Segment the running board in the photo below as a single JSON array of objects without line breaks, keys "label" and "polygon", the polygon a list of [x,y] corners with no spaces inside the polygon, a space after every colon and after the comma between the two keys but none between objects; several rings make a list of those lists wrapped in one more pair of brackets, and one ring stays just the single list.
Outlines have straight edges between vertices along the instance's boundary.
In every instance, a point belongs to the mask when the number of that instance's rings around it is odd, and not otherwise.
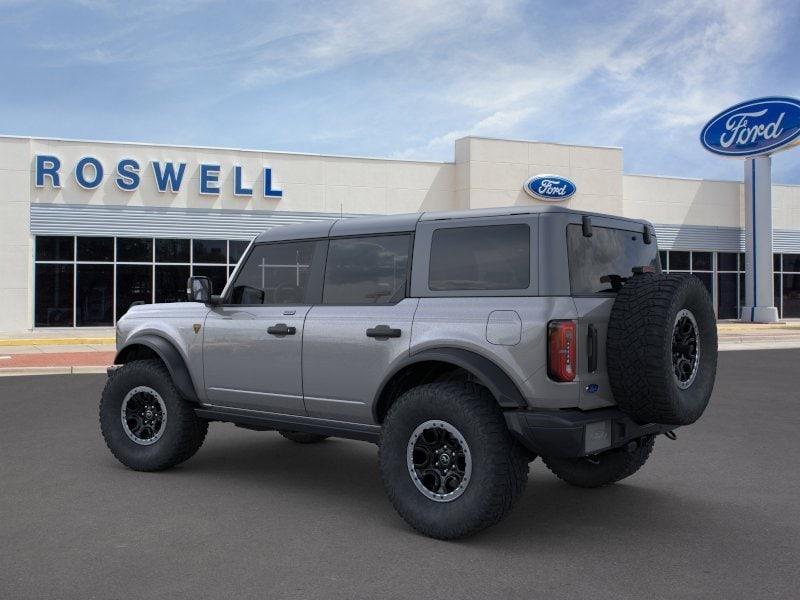
[{"label": "running board", "polygon": [[247,427],[296,431],[300,432],[325,435],[372,442],[377,443],[379,439],[381,430],[380,426],[355,423],[346,423],[310,417],[261,412],[241,409],[211,406],[206,406],[194,409],[197,416],[210,421],[228,422]]}]

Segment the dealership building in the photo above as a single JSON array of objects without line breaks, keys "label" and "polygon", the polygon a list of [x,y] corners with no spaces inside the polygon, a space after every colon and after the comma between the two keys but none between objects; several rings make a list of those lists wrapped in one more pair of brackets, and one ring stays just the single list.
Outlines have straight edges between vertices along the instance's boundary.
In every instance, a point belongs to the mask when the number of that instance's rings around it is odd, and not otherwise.
[{"label": "dealership building", "polygon": [[[165,302],[183,300],[189,275],[207,275],[219,291],[251,239],[262,230],[287,224],[358,215],[475,209],[513,205],[522,207],[548,202],[526,192],[525,185],[533,176],[548,174],[574,182],[574,194],[559,203],[575,209],[645,219],[655,224],[664,270],[694,273],[708,288],[720,319],[737,319],[745,302],[745,192],[743,183],[623,173],[623,149],[468,137],[455,141],[453,161],[441,162],[305,154],[267,151],[0,136],[0,290],[3,300],[0,315],[0,335],[40,328],[111,327],[133,302]],[[800,318],[800,186],[772,185],[774,300],[781,318]]]}]

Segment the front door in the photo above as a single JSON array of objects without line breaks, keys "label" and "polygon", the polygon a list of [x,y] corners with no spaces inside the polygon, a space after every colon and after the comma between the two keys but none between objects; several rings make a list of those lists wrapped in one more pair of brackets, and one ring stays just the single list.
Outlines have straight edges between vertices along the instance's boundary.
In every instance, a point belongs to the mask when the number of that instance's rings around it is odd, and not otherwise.
[{"label": "front door", "polygon": [[255,245],[245,260],[228,289],[222,305],[211,310],[205,322],[203,356],[205,384],[209,403],[221,406],[285,414],[304,415],[301,360],[302,354],[304,321],[314,299],[314,268],[321,268],[324,257],[324,242],[301,241]]},{"label": "front door", "polygon": [[406,297],[411,237],[408,233],[334,239],[330,241],[324,283],[322,304],[311,308],[305,322],[303,349],[303,382],[305,403],[309,416],[358,423],[373,423],[372,401],[389,365],[409,353],[413,318],[419,299]]}]

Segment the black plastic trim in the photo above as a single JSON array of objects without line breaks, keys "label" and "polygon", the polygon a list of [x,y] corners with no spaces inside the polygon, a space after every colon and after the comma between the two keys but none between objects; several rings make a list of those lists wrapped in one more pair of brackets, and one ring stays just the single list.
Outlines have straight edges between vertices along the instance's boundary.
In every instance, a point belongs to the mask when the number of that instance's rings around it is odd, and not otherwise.
[{"label": "black plastic trim", "polygon": [[353,423],[341,422],[309,417],[260,412],[233,408],[210,406],[202,406],[194,410],[198,417],[212,421],[230,422],[242,426],[270,429],[298,431],[372,442],[376,442],[380,439],[381,426]]},{"label": "black plastic trim", "polygon": [[510,376],[492,361],[478,354],[467,350],[452,348],[436,348],[422,351],[410,356],[397,366],[381,383],[374,398],[373,407],[379,406],[379,401],[387,385],[395,375],[403,369],[417,363],[434,361],[448,363],[464,369],[469,372],[488,388],[495,398],[500,406],[508,408],[526,407],[527,403]]},{"label": "black plastic trim", "polygon": [[140,345],[149,348],[159,356],[166,366],[174,383],[178,390],[185,399],[195,402],[199,401],[188,369],[182,356],[172,343],[164,338],[153,334],[145,334],[129,340],[124,347],[119,350],[114,360],[114,364],[123,364],[126,360],[126,355],[133,346]]},{"label": "black plastic trim", "polygon": [[521,443],[537,455],[568,458],[580,457],[590,454],[585,451],[585,428],[587,424],[611,420],[611,444],[603,450],[616,448],[642,436],[668,432],[675,429],[675,425],[649,424],[638,424],[615,406],[587,411],[576,409],[550,410],[510,410],[504,412],[506,423],[510,430]]}]

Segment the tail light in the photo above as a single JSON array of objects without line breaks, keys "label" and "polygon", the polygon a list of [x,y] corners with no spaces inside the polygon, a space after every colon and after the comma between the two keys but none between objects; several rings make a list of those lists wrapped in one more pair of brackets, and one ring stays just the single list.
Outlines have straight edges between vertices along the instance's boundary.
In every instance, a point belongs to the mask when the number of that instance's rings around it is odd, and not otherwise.
[{"label": "tail light", "polygon": [[574,322],[569,320],[555,320],[548,323],[548,374],[551,379],[561,382],[569,382],[575,380],[576,366],[576,351],[575,347],[576,333],[576,327]]}]

